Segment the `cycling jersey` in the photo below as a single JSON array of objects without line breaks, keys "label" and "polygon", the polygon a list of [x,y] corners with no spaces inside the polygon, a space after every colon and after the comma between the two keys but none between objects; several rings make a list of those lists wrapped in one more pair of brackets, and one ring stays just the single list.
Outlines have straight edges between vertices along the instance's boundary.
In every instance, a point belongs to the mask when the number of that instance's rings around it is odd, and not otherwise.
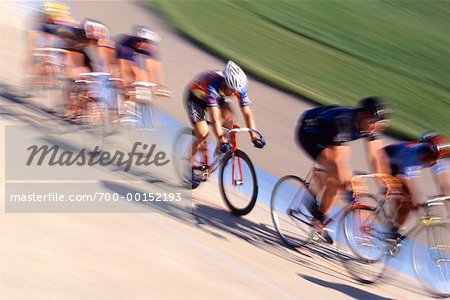
[{"label": "cycling jersey", "polygon": [[421,170],[424,168],[433,166],[436,162],[432,157],[434,156],[433,151],[427,143],[417,142],[402,142],[386,146],[384,149],[390,160],[392,175],[396,175],[401,174],[408,178],[416,177],[420,176]]},{"label": "cycling jersey", "polygon": [[301,124],[305,133],[315,136],[330,145],[336,145],[352,141],[366,136],[366,134],[357,127],[358,123],[356,117],[358,110],[356,109],[339,106],[322,106],[307,111],[302,115]]},{"label": "cycling jersey", "polygon": [[[190,87],[190,92],[203,102],[205,106],[210,107],[220,107],[224,100],[225,96],[220,89],[224,84],[224,75],[219,71],[214,71],[210,70],[202,73],[197,76],[194,80]],[[251,105],[251,101],[247,94],[247,88],[246,88],[240,92],[234,92],[233,95],[236,96],[239,101],[241,107],[243,107]]]},{"label": "cycling jersey", "polygon": [[142,48],[138,48],[138,44],[141,39],[139,37],[128,35],[121,35],[117,40],[116,44],[117,58],[122,59],[128,60],[136,63],[135,58],[136,53],[142,54],[150,58],[158,59],[158,47],[155,45],[150,43],[146,43],[147,49]]},{"label": "cycling jersey", "polygon": [[[335,105],[331,106],[323,106],[311,109],[305,112],[300,119],[297,127],[296,138],[298,144],[315,160],[323,150],[330,146],[339,145],[367,136],[367,134],[359,129],[357,119],[358,108],[350,108]],[[377,138],[377,136],[372,136],[372,138]]]}]

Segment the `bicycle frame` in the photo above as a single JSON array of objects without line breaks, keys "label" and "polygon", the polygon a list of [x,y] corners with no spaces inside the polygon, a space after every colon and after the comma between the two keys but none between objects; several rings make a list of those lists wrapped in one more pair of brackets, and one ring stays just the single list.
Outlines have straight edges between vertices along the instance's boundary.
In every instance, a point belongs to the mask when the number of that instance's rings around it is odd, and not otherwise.
[{"label": "bicycle frame", "polygon": [[430,209],[435,206],[445,206],[445,201],[450,201],[450,196],[437,196],[431,198],[426,202],[417,206],[421,208],[425,208],[427,214],[420,216],[413,226],[408,229],[406,233],[399,237],[398,244],[404,240],[411,235],[421,227],[428,227],[435,226],[446,222],[440,217],[435,217],[430,213]]},{"label": "bicycle frame", "polygon": [[[205,140],[205,146],[200,150],[204,153],[205,162],[198,169],[202,170],[205,174],[206,178],[205,179],[218,169],[222,158],[225,154],[219,154],[214,161],[210,164],[209,152],[208,148],[208,144]],[[263,139],[262,134],[256,130],[251,128],[243,128],[236,124],[233,124],[233,128],[226,133],[227,139],[232,145],[231,149],[231,153],[234,154],[239,150],[237,138],[236,134],[240,132],[254,132],[257,134]],[[239,158],[237,161],[237,166],[236,164],[236,160],[232,159],[232,181],[233,185],[241,184],[245,181],[242,162]],[[216,144],[216,153],[219,148],[219,144]],[[209,126],[211,124],[208,122]]]}]

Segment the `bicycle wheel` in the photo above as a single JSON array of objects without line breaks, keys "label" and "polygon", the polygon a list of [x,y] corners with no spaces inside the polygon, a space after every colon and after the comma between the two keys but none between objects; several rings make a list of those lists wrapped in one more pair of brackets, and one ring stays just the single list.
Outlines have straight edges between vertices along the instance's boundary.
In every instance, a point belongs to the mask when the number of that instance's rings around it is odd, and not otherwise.
[{"label": "bicycle wheel", "polygon": [[186,127],[181,129],[177,134],[175,138],[172,150],[173,160],[174,164],[175,172],[179,180],[183,186],[191,185],[192,190],[193,189],[197,188],[201,181],[192,181],[192,169],[191,160],[192,146],[196,139],[191,128]]},{"label": "bicycle wheel", "polygon": [[442,297],[450,297],[450,226],[439,219],[427,219],[422,221],[422,226],[413,238],[412,252],[412,256],[414,271],[416,277],[424,289],[435,296]]},{"label": "bicycle wheel", "polygon": [[281,240],[291,247],[295,248],[300,247],[306,244],[313,238],[315,230],[311,223],[312,217],[309,208],[315,199],[301,178],[291,175],[280,178],[275,185],[271,195],[271,203],[270,207],[272,220],[275,228]]},{"label": "bicycle wheel", "polygon": [[228,152],[223,158],[221,164],[219,175],[219,185],[222,198],[227,206],[233,214],[240,216],[248,214],[253,208],[256,202],[258,191],[258,184],[255,169],[250,159],[247,154],[240,150],[233,152]]},{"label": "bicycle wheel", "polygon": [[352,276],[357,280],[363,283],[369,284],[374,282],[382,277],[387,267],[387,263],[389,259],[388,250],[391,244],[386,241],[390,229],[385,223],[386,218],[382,207],[371,207],[359,204],[355,204],[344,213],[342,220],[343,224],[342,227],[346,244],[352,256],[344,261],[344,265]]}]

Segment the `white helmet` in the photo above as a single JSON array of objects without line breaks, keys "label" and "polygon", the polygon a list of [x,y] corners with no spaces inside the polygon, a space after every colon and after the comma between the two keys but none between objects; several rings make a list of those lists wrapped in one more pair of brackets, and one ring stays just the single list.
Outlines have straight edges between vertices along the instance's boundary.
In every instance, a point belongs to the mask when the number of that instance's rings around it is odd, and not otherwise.
[{"label": "white helmet", "polygon": [[147,40],[152,43],[156,43],[160,42],[161,38],[160,35],[146,27],[137,25],[135,28],[135,29],[137,37]]},{"label": "white helmet", "polygon": [[247,84],[247,77],[243,70],[237,65],[232,61],[228,61],[224,71],[224,76],[226,84],[231,88],[237,91],[241,91]]},{"label": "white helmet", "polygon": [[86,19],[83,25],[86,37],[89,39],[97,40],[102,39],[109,39],[110,33],[109,34],[109,29],[102,23],[97,21]]}]

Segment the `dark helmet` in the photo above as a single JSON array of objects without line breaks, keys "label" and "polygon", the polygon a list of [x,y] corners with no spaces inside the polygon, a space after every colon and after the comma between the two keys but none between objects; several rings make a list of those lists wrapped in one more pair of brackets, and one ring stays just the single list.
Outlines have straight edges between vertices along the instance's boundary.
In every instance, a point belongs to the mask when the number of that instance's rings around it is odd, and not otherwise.
[{"label": "dark helmet", "polygon": [[436,156],[436,158],[439,158],[450,157],[450,139],[436,132],[435,132],[429,131],[431,132],[426,132],[421,136],[420,141],[424,143],[428,143],[431,147]]},{"label": "dark helmet", "polygon": [[367,113],[373,118],[377,121],[383,120],[388,118],[390,114],[391,111],[383,99],[379,97],[374,96],[370,96],[362,99],[359,102],[359,106],[361,110]]}]

